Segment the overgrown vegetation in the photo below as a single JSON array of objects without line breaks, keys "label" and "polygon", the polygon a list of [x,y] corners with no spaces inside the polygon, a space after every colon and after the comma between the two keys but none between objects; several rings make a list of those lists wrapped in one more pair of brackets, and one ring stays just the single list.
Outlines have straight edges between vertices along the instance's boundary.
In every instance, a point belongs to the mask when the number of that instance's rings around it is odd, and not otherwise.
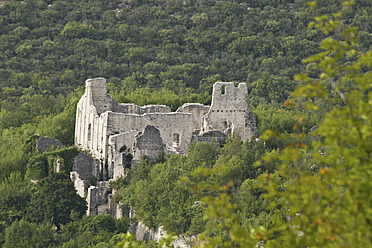
[{"label": "overgrown vegetation", "polygon": [[[158,245],[137,242],[126,232],[130,222],[127,215],[133,205],[136,210],[136,219],[151,227],[163,226],[170,233],[200,236],[205,247],[253,247],[260,241],[267,247],[369,247],[371,242],[370,192],[371,188],[371,56],[371,6],[369,1],[359,0],[339,13],[342,7],[339,1],[319,1],[309,9],[303,0],[261,1],[159,0],[126,1],[2,0],[0,4],[0,244],[5,247],[115,247],[154,247]],[[211,87],[215,81],[246,82],[250,94],[251,108],[257,116],[259,135],[266,140],[242,143],[239,137],[231,137],[223,147],[208,143],[191,145],[187,157],[178,156],[160,157],[158,162],[152,163],[145,158],[130,170],[128,177],[111,183],[111,187],[117,190],[116,200],[121,202],[125,219],[115,220],[108,216],[84,217],[85,206],[82,198],[78,197],[68,176],[76,149],[72,147],[43,153],[34,150],[37,137],[46,135],[59,140],[68,146],[73,144],[76,103],[82,93],[85,79],[99,76],[108,78],[108,92],[121,102],[168,104],[174,111],[185,102],[209,103]],[[57,158],[62,165],[61,173],[54,172]],[[314,16],[318,16],[313,24],[317,29],[306,29]],[[300,61],[316,53],[305,64]],[[358,31],[347,27],[356,26]]]}]

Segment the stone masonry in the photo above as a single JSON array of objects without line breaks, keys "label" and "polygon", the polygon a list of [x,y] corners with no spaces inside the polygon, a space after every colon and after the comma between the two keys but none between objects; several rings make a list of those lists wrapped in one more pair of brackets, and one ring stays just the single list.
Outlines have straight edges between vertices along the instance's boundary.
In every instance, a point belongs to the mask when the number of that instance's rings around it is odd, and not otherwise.
[{"label": "stone masonry", "polygon": [[[74,168],[71,176],[80,195],[86,195],[89,202],[88,214],[96,214],[107,205],[107,211],[112,212],[110,201],[112,197],[107,191],[107,181],[121,177],[126,176],[126,170],[143,156],[156,159],[160,151],[173,154],[186,154],[190,141],[209,141],[213,135],[220,141],[222,136],[237,133],[245,141],[256,137],[257,133],[255,115],[249,111],[249,104],[247,88],[245,83],[240,83],[236,88],[232,82],[216,82],[213,87],[211,107],[196,103],[187,103],[174,112],[166,105],[155,105],[139,106],[132,104],[125,104],[117,103],[107,92],[105,78],[96,78],[86,80],[86,91],[77,104],[75,135],[75,145],[79,148],[90,153],[94,158],[90,159],[81,155],[75,159]],[[121,215],[117,212],[116,217]]]}]

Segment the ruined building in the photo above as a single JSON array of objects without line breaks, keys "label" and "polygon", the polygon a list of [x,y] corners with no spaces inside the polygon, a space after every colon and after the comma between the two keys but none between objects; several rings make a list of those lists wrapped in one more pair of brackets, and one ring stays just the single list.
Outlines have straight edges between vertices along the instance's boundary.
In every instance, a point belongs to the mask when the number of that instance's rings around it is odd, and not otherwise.
[{"label": "ruined building", "polygon": [[[89,207],[88,214],[96,214],[99,206],[105,206],[110,209],[107,199],[107,181],[126,175],[126,167],[144,155],[155,159],[163,149],[166,153],[179,154],[186,154],[191,141],[206,141],[211,134],[220,135],[237,133],[245,141],[255,137],[257,132],[254,114],[249,111],[249,104],[246,83],[240,83],[236,88],[232,82],[216,82],[213,87],[211,107],[196,103],[187,103],[174,112],[166,105],[155,105],[139,106],[132,104],[125,104],[117,103],[107,92],[105,78],[97,78],[86,80],[86,90],[77,105],[75,136],[75,145],[83,150],[88,151],[95,159],[91,161],[85,157],[77,158],[71,176],[80,195],[86,194]],[[88,181],[95,177],[99,182],[93,187]],[[78,162],[79,159],[86,162]]]}]

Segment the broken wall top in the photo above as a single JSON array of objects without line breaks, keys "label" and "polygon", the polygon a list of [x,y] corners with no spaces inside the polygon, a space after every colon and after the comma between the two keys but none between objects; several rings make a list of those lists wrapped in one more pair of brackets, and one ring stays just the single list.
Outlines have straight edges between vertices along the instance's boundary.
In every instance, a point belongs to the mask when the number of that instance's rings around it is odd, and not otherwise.
[{"label": "broken wall top", "polygon": [[226,109],[249,110],[249,104],[248,93],[247,88],[245,83],[239,83],[238,87],[235,87],[234,83],[230,82],[217,82],[213,85],[212,100],[211,109],[218,110],[222,109],[222,110]]},{"label": "broken wall top", "polygon": [[132,103],[127,104],[119,103],[110,96],[107,92],[106,83],[106,79],[102,78],[97,78],[91,79],[86,80],[86,93],[88,97],[90,103],[94,106],[96,110],[99,115],[104,112],[109,111],[121,113],[133,114],[137,114],[141,115],[147,113],[167,113],[171,112],[170,107],[165,105],[153,105],[139,106]]}]

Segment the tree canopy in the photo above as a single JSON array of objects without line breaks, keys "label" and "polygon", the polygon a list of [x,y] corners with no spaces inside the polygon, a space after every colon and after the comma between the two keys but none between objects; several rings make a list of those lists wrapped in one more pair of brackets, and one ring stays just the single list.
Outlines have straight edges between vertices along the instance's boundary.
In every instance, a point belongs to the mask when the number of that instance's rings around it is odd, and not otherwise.
[{"label": "tree canopy", "polygon": [[[371,179],[371,57],[371,4],[365,0],[342,3],[334,0],[311,2],[306,6],[305,0],[230,0],[222,1],[200,0],[112,0],[71,1],[61,0],[2,0],[0,7],[0,247],[161,247],[170,243],[172,234],[158,244],[136,241],[127,231],[131,222],[142,221],[150,228],[161,226],[169,233],[198,236],[203,247],[249,247],[260,245],[267,247],[369,247],[371,242]],[[243,143],[239,137],[230,137],[222,146],[212,143],[191,143],[187,156],[161,154],[157,162],[144,158],[129,170],[128,177],[109,182],[111,189],[117,193],[114,200],[120,201],[124,218],[115,220],[109,216],[83,217],[86,208],[84,199],[78,196],[68,176],[72,168],[72,160],[78,151],[73,148],[76,104],[82,94],[85,80],[98,76],[108,78],[107,90],[118,101],[139,104],[167,104],[173,111],[186,102],[210,103],[212,84],[217,81],[247,82],[251,109],[256,115],[260,140]],[[35,142],[41,136],[49,136],[62,142],[67,147],[42,153],[35,150]],[[62,162],[61,172],[55,173],[56,158]],[[135,218],[130,220],[128,213],[135,208]]]}]

